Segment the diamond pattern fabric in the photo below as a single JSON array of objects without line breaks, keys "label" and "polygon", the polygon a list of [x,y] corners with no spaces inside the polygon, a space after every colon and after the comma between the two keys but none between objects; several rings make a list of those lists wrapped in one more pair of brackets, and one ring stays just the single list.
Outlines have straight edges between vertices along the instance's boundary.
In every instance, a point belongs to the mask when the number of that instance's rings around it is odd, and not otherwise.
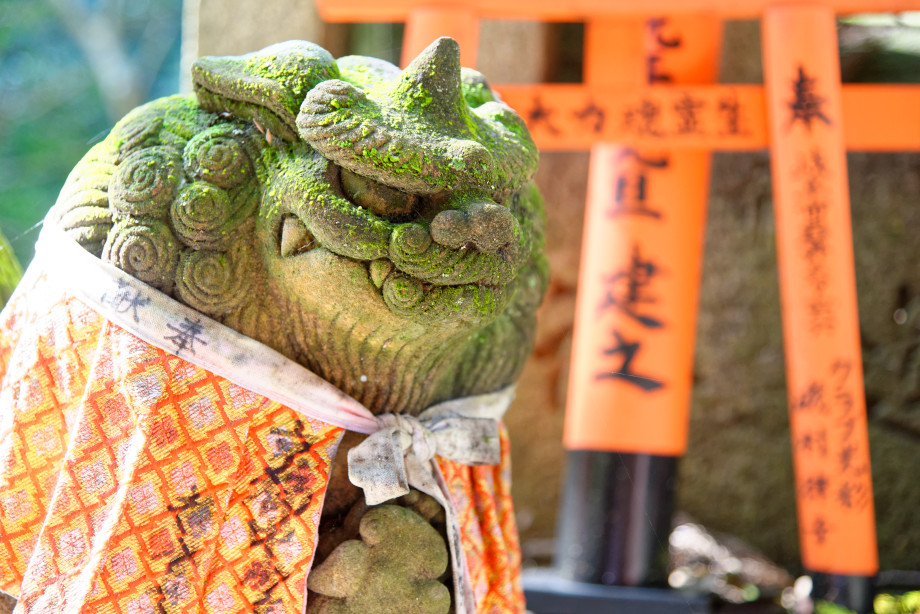
[{"label": "diamond pattern fabric", "polygon": [[[87,612],[124,613],[291,614],[303,612],[326,485],[343,429],[308,417],[149,344],[104,319],[33,268],[0,317],[0,549],[0,589],[20,598],[16,612],[43,614]],[[476,588],[478,613],[523,612],[523,599],[518,580],[520,557],[509,492],[507,439],[503,435],[503,465],[494,467],[469,467],[441,460],[440,465],[461,520],[462,543]]]}]

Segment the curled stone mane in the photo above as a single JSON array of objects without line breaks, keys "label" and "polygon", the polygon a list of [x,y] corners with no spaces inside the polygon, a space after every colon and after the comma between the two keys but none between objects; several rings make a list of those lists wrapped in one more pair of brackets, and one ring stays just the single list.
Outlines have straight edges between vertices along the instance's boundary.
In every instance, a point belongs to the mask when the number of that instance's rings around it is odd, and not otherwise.
[{"label": "curled stone mane", "polygon": [[74,168],[54,208],[51,218],[84,248],[161,291],[306,365],[374,410],[416,412],[439,400],[495,390],[515,380],[533,343],[534,313],[546,288],[542,202],[532,182],[538,155],[521,119],[496,96],[480,73],[460,67],[457,43],[447,38],[436,41],[404,70],[379,60],[354,55],[335,60],[324,50],[303,40],[284,43],[241,57],[202,58],[192,67],[196,98],[176,96],[155,101],[131,112]]},{"label": "curled stone mane", "polygon": [[192,101],[176,97],[152,103],[126,116],[104,142],[94,147],[71,175],[55,206],[58,223],[89,251],[156,288],[215,318],[226,315],[239,306],[250,276],[236,274],[250,248],[244,237],[251,235],[260,192],[254,165],[265,143],[256,130],[236,122],[224,123],[197,108]]}]

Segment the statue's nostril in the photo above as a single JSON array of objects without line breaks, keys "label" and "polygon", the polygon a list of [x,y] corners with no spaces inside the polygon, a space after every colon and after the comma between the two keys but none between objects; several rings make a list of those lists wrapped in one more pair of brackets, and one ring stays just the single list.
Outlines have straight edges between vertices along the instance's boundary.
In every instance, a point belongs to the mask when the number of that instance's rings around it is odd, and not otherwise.
[{"label": "statue's nostril", "polygon": [[438,243],[446,247],[453,249],[458,249],[463,245],[471,240],[471,231],[469,222],[466,214],[461,211],[452,209],[443,211],[436,215],[431,224],[431,237]]},{"label": "statue's nostril", "polygon": [[481,250],[487,252],[493,252],[509,244],[514,238],[518,223],[509,209],[493,203],[475,203],[467,208],[471,237],[472,242]]}]

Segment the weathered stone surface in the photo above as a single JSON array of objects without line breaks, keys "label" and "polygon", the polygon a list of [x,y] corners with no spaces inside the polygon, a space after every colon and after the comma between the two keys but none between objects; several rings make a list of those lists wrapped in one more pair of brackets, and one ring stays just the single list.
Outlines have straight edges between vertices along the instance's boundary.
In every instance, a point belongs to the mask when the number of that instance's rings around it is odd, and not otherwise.
[{"label": "weathered stone surface", "polygon": [[370,509],[359,522],[360,540],[346,540],[311,572],[308,583],[311,592],[318,596],[310,601],[309,612],[319,614],[358,614],[366,612],[401,614],[447,614],[451,603],[449,590],[438,580],[448,569],[448,554],[443,539],[425,519],[409,509],[393,505],[384,505]]},{"label": "weathered stone surface", "polygon": [[536,169],[536,151],[519,116],[495,99],[479,73],[460,68],[456,42],[441,38],[403,71],[383,61],[351,56],[337,61],[315,44],[294,41],[240,57],[202,58],[193,69],[199,102],[179,97],[155,101],[131,113],[77,166],[63,190],[53,213],[68,232],[88,249],[149,284],[300,361],[377,412],[416,412],[437,401],[498,389],[515,379],[532,344],[533,315],[545,288],[542,202],[530,179]]}]

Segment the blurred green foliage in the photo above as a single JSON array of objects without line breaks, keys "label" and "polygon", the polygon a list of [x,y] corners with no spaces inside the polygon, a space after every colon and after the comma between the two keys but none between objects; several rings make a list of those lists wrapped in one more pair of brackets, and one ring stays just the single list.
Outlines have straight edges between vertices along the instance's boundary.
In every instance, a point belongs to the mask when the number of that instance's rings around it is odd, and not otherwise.
[{"label": "blurred green foliage", "polygon": [[[912,591],[901,595],[881,594],[877,595],[874,600],[874,608],[875,614],[920,614],[920,591]],[[851,610],[829,602],[819,601],[815,607],[816,614],[854,614]]]},{"label": "blurred green foliage", "polygon": [[845,81],[855,83],[920,83],[920,13],[909,12],[898,15],[892,14],[868,14],[851,16],[840,20],[839,27],[841,62],[842,73]]},{"label": "blurred green foliage", "polygon": [[[178,83],[181,0],[0,0],[0,230],[8,237],[20,261],[27,264],[31,259],[40,221],[54,202],[68,173],[94,142],[102,139],[117,118],[106,112],[112,107],[99,84],[99,53],[106,43],[136,65],[137,71],[148,71],[156,77],[141,83],[141,101],[177,92]],[[82,46],[73,28],[93,28],[91,37],[84,38]],[[86,38],[97,54],[96,71],[90,64]],[[141,53],[143,47],[162,47],[162,54]],[[138,80],[131,80],[137,90]]]},{"label": "blurred green foliage", "polygon": [[0,308],[2,308],[9,299],[12,293],[22,276],[22,269],[6,238],[0,232]]},{"label": "blurred green foliage", "polygon": [[898,596],[883,594],[876,596],[874,606],[876,614],[920,614],[920,591],[913,591]]}]

